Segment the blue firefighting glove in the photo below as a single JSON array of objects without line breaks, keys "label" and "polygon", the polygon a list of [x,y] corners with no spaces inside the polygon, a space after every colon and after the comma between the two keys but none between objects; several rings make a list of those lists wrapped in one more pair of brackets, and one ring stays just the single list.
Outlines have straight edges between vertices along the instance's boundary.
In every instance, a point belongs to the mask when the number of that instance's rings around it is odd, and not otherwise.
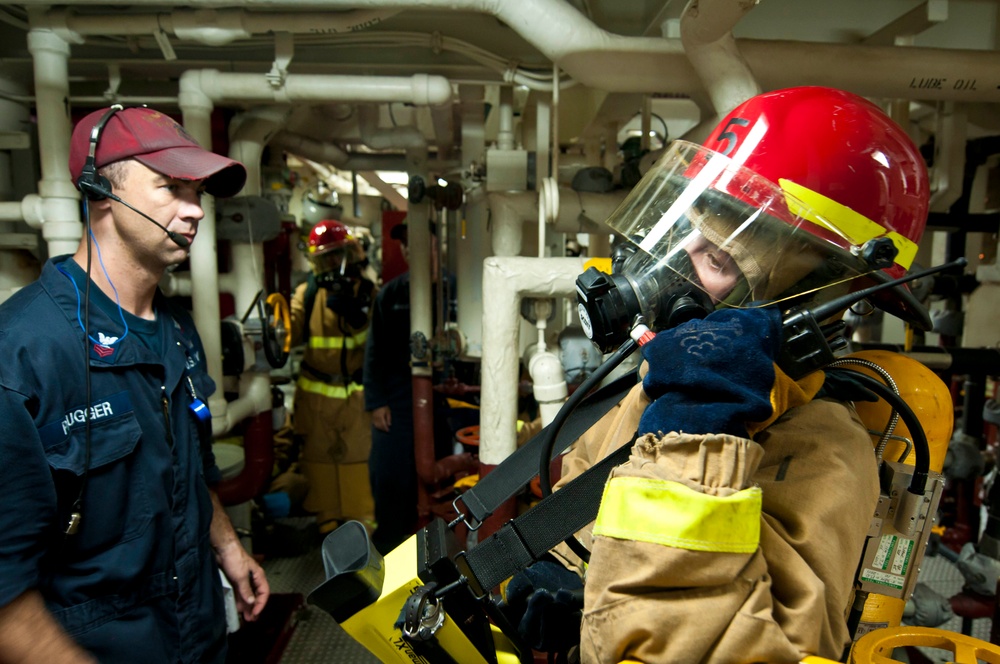
[{"label": "blue firefighting glove", "polygon": [[782,341],[781,313],[774,309],[726,309],[714,312],[704,319],[689,321],[675,328],[662,331],[641,348],[648,365],[648,372],[643,381],[644,392],[653,400],[640,418],[639,434],[678,432],[697,434],[720,433],[749,438],[748,425],[771,419],[776,410],[771,404],[777,378],[790,385],[796,385],[773,365]]},{"label": "blue firefighting glove", "polygon": [[577,574],[558,563],[546,560],[541,560],[514,575],[505,588],[505,613],[509,620],[517,624],[519,635],[534,649],[547,652],[564,652],[579,642],[583,602],[582,581]]}]

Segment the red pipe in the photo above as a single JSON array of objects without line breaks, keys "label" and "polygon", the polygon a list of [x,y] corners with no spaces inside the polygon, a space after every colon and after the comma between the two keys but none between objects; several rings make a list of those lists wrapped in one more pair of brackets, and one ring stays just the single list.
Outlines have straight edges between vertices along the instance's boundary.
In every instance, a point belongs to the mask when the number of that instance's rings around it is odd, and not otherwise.
[{"label": "red pipe", "polygon": [[274,457],[272,411],[268,410],[249,419],[244,431],[244,467],[238,476],[221,482],[216,488],[216,493],[224,506],[240,504],[258,496],[266,487],[273,471]]},{"label": "red pipe", "polygon": [[426,485],[435,483],[435,454],[434,445],[433,390],[431,377],[413,375],[412,380],[415,461],[418,479],[418,514],[422,519],[430,514],[430,500]]},{"label": "red pipe", "polygon": [[416,467],[420,488],[418,492],[418,514],[425,516],[431,513],[429,488],[462,471],[476,472],[478,464],[475,456],[469,453],[449,455],[439,460],[435,458],[433,395],[432,376],[412,376],[413,396],[414,440]]},{"label": "red pipe", "polygon": [[432,376],[413,375],[412,380],[415,455],[417,475],[421,482],[425,484],[435,484],[438,479],[435,472],[434,425]]}]

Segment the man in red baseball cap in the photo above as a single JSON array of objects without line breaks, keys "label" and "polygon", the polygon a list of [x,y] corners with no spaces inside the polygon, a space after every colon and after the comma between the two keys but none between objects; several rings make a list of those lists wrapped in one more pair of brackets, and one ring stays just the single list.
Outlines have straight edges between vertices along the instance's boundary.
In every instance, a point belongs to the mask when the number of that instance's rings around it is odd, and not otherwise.
[{"label": "man in red baseball cap", "polygon": [[222,478],[212,453],[211,416],[205,403],[216,387],[206,371],[205,353],[189,313],[161,294],[157,285],[167,269],[185,260],[203,215],[201,193],[231,197],[243,187],[247,173],[242,164],[203,149],[174,120],[152,109],[111,107],[90,114],[75,127],[71,141],[69,170],[84,196],[85,233],[75,254],[49,258],[39,279],[0,305],[0,351],[8,358],[0,382],[0,416],[6,424],[0,439],[0,459],[17,459],[17,463],[0,463],[0,486],[10,487],[11,509],[0,510],[0,661],[63,662],[225,662],[227,624],[220,570],[233,588],[237,608],[246,621],[258,618],[270,591],[262,567],[244,550],[212,487]]},{"label": "man in red baseball cap", "polygon": [[[180,124],[161,112],[145,107],[135,107],[121,110],[108,117],[97,142],[94,158],[97,170],[111,163],[131,158],[166,176],[184,180],[205,180],[205,192],[217,197],[232,197],[241,190],[246,180],[246,170],[241,163],[203,149]],[[110,109],[101,109],[88,115],[76,125],[71,141],[69,164],[74,183],[79,180],[92,145],[92,131]]]}]

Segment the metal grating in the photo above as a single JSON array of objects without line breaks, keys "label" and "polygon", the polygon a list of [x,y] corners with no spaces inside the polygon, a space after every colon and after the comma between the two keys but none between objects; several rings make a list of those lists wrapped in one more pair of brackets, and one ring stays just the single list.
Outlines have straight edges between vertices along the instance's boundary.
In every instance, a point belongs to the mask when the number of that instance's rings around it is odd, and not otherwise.
[{"label": "metal grating", "polygon": [[[280,660],[281,664],[371,664],[380,661],[352,639],[326,612],[307,604],[297,614],[294,632]],[[300,593],[305,597],[326,578],[318,546],[307,554],[299,556],[266,559],[263,566],[267,575],[272,593]]]}]

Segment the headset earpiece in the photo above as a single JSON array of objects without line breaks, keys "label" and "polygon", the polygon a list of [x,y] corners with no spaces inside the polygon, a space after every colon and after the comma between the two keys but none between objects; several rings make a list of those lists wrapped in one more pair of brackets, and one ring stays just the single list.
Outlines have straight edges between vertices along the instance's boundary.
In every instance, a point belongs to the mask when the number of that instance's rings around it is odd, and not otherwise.
[{"label": "headset earpiece", "polygon": [[89,152],[84,165],[76,182],[76,186],[88,200],[99,201],[108,198],[111,193],[112,188],[108,179],[97,172],[96,161],[96,152],[98,147],[100,136],[105,126],[114,114],[123,109],[122,105],[116,104],[111,106],[95,125],[91,131]]},{"label": "headset earpiece", "polygon": [[111,189],[111,184],[107,178],[98,174],[92,166],[85,166],[78,179],[76,185],[86,198],[91,201],[98,201],[106,199]]}]

